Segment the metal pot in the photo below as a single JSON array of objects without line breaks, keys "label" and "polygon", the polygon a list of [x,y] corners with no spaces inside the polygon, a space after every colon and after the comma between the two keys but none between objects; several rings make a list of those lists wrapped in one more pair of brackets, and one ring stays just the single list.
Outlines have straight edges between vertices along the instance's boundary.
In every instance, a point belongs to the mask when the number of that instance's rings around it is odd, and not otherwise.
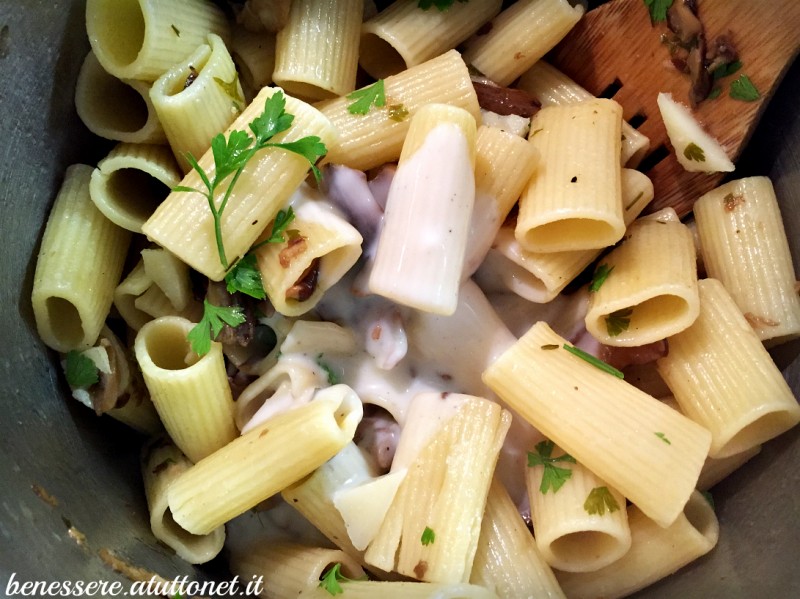
[{"label": "metal pot", "polygon": [[[186,574],[193,580],[228,578],[222,559],[198,569],[185,564],[151,537],[138,463],[139,438],[114,421],[96,416],[70,399],[55,356],[38,339],[29,302],[37,249],[46,218],[66,166],[78,161],[94,164],[110,146],[91,137],[77,118],[73,105],[74,81],[88,47],[84,25],[84,3],[79,0],[0,1],[0,100],[2,104],[0,229],[2,233],[0,381],[3,411],[0,423],[0,594],[13,574],[17,582],[44,580],[119,580],[128,588],[129,582],[100,559],[98,551],[109,548],[130,563],[170,578]],[[638,595],[656,598],[695,597],[710,599],[800,597],[799,541],[800,526],[800,427],[767,444],[761,454],[713,490],[722,530],[719,544],[711,554]],[[796,264],[800,264],[800,114],[796,106],[800,91],[800,62],[791,69],[737,169],[736,175],[765,174],[771,176],[783,205],[785,221]],[[774,354],[796,394],[800,391],[800,342],[779,348]],[[69,534],[70,525],[86,536],[81,544]]]}]

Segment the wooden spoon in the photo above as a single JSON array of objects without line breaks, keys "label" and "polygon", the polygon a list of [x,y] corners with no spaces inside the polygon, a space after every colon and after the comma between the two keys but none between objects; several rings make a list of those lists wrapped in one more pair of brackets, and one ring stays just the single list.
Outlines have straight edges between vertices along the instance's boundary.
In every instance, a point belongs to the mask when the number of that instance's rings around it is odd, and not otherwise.
[{"label": "wooden spoon", "polygon": [[[610,97],[622,105],[626,119],[651,140],[650,152],[640,167],[653,180],[656,197],[647,210],[652,211],[671,206],[682,216],[691,211],[694,200],[719,184],[724,174],[689,173],[681,167],[669,142],[656,102],[659,91],[672,93],[673,98],[688,105],[689,76],[679,72],[671,63],[668,47],[661,41],[661,34],[670,33],[665,23],[651,24],[648,10],[642,0],[612,0],[588,12],[548,58],[562,71],[595,95]],[[736,161],[779,82],[800,49],[800,0],[698,0],[698,14],[705,27],[706,40],[710,43],[718,34],[730,33],[743,65],[737,73],[720,81],[722,92],[717,98],[704,100],[694,111],[695,117],[723,146],[731,160]],[[742,74],[747,74],[761,94],[758,100],[748,103],[728,96],[730,83]]]}]

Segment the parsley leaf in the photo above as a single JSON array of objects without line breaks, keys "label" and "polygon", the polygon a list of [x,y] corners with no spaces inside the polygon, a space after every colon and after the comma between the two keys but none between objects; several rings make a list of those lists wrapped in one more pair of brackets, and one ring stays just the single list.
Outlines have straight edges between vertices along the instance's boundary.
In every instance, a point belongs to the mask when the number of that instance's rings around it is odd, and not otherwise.
[{"label": "parsley leaf", "polygon": [[650,13],[651,22],[653,23],[665,21],[667,17],[667,12],[674,0],[643,0]]},{"label": "parsley leaf", "polygon": [[729,94],[731,98],[747,102],[757,101],[760,97],[760,93],[748,76],[743,74],[731,83]]},{"label": "parsley leaf", "polygon": [[666,436],[663,432],[655,432],[654,434],[659,438],[665,443],[671,446],[671,442]]},{"label": "parsley leaf", "polygon": [[[291,142],[277,143],[269,142],[275,135],[289,129],[294,119],[293,115],[285,112],[286,101],[282,91],[278,91],[266,100],[263,113],[248,124],[253,137],[244,131],[232,130],[227,137],[223,134],[216,135],[211,141],[211,147],[215,168],[212,180],[191,153],[186,153],[186,158],[193,170],[197,172],[206,189],[205,191],[183,186],[172,188],[177,192],[197,192],[205,197],[214,220],[215,238],[221,264],[226,270],[230,267],[225,252],[221,226],[221,216],[227,205],[234,187],[245,166],[258,151],[269,147],[278,148],[301,155],[308,160],[315,177],[319,180],[321,175],[314,162],[327,153],[327,149],[318,136],[308,136]],[[215,193],[222,183],[231,177],[221,201],[217,202]]]},{"label": "parsley leaf", "polygon": [[542,441],[535,446],[536,453],[528,452],[528,467],[543,466],[544,470],[542,480],[539,489],[542,494],[546,494],[551,487],[555,494],[572,475],[572,470],[567,468],[561,468],[555,465],[558,462],[562,462],[577,463],[573,457],[566,453],[555,458],[551,457],[554,447],[553,441]]},{"label": "parsley leaf", "polygon": [[607,509],[609,514],[619,510],[620,508],[619,504],[606,486],[600,486],[592,489],[586,499],[583,506],[585,511],[590,515],[597,515],[604,516]]},{"label": "parsley leaf", "polygon": [[225,279],[227,290],[231,294],[238,291],[257,299],[265,299],[266,295],[263,285],[261,273],[257,265],[256,255],[248,253],[236,263],[234,267],[226,274]]},{"label": "parsley leaf", "polygon": [[683,151],[683,155],[690,161],[705,162],[705,155],[703,149],[696,144],[692,142],[690,142]]},{"label": "parsley leaf", "polygon": [[243,323],[246,318],[242,308],[238,306],[223,307],[213,305],[204,299],[204,311],[203,316],[199,323],[192,328],[187,337],[192,349],[197,355],[202,356],[210,351],[212,339],[216,339],[225,324],[235,327]]},{"label": "parsley leaf", "polygon": [[604,283],[614,268],[614,266],[609,267],[606,263],[599,265],[595,271],[591,282],[589,286],[589,292],[597,292]]},{"label": "parsley leaf", "polygon": [[435,542],[435,532],[431,528],[426,526],[421,536],[421,543],[423,546],[427,546]]},{"label": "parsley leaf", "polygon": [[80,352],[73,350],[67,353],[64,368],[67,381],[70,387],[74,389],[81,388],[85,389],[95,384],[99,381],[99,376],[98,369],[94,362],[88,357]]},{"label": "parsley leaf", "polygon": [[[434,6],[441,12],[445,11],[453,5],[454,0],[418,0],[418,7],[424,10],[427,10]],[[462,3],[465,3],[469,0],[457,0]]]},{"label": "parsley leaf", "polygon": [[344,591],[341,586],[340,582],[351,582],[354,580],[348,578],[341,573],[342,563],[336,563],[325,572],[320,580],[319,587],[322,588],[332,595],[342,594]]},{"label": "parsley leaf", "polygon": [[737,61],[726,63],[720,65],[711,72],[712,76],[715,81],[722,78],[732,75],[736,72],[743,66],[741,61],[737,60]]},{"label": "parsley leaf", "polygon": [[714,87],[709,94],[707,98],[708,99],[714,99],[718,98],[721,94],[722,90],[720,87]]},{"label": "parsley leaf", "polygon": [[339,383],[339,378],[330,365],[322,360],[324,354],[319,354],[317,357],[317,365],[325,372],[327,376],[327,380],[329,385],[335,385]]},{"label": "parsley leaf", "polygon": [[599,369],[604,371],[617,377],[623,380],[624,376],[622,372],[596,357],[576,347],[564,343],[563,349],[591,364]]},{"label": "parsley leaf", "polygon": [[352,114],[366,115],[370,110],[373,105],[378,108],[384,107],[386,102],[384,80],[379,78],[375,83],[364,88],[354,91],[346,96],[349,99],[355,101],[348,106],[348,112]]},{"label": "parsley leaf", "polygon": [[607,331],[610,337],[614,337],[627,330],[630,323],[630,318],[633,310],[630,308],[626,308],[611,313],[605,318]]}]

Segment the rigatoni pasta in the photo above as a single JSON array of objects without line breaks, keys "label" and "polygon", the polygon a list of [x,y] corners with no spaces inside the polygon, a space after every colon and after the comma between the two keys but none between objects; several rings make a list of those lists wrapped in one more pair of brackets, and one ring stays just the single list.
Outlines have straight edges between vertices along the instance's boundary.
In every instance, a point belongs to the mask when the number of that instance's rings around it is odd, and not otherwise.
[{"label": "rigatoni pasta", "polygon": [[114,289],[119,280],[130,240],[130,233],[111,222],[92,203],[89,192],[92,168],[85,165],[73,165],[68,168],[46,226],[36,264],[31,300],[38,333],[46,345],[60,352],[87,348],[94,344],[102,328],[112,303]]},{"label": "rigatoni pasta", "polygon": [[369,290],[401,304],[437,314],[452,314],[456,309],[475,193],[474,177],[476,122],[466,110],[442,104],[429,104],[418,111],[412,120],[388,198],[374,265],[369,277]]},{"label": "rigatoni pasta", "polygon": [[765,177],[753,177],[730,182],[707,193],[694,203],[694,213],[702,249],[703,260],[708,276],[719,280],[726,288],[761,340],[772,345],[790,340],[800,335],[800,297],[797,292],[791,254],[772,183]]},{"label": "rigatoni pasta", "polygon": [[778,435],[800,422],[800,407],[780,372],[729,294],[718,280],[705,278],[699,282],[700,300],[700,314],[691,327],[669,338],[670,354],[658,360],[658,370],[673,393],[683,413],[712,432],[711,457],[721,458],[746,451]]},{"label": "rigatoni pasta", "polygon": [[612,245],[622,238],[625,228],[621,195],[620,168],[619,164],[622,108],[612,100],[596,99],[573,105],[545,107],[533,117],[529,138],[541,155],[537,170],[522,195],[515,233],[517,240],[525,250],[538,252],[597,249]]},{"label": "rigatoni pasta", "polygon": [[420,64],[453,48],[466,39],[499,12],[502,2],[498,0],[482,0],[478,2],[454,2],[446,10],[432,9],[421,9],[418,0],[399,0],[363,24],[361,36],[359,61],[363,69],[375,78],[383,78]]},{"label": "rigatoni pasta", "polygon": [[356,74],[358,63],[358,47],[363,9],[363,0],[329,0],[323,3],[315,0],[294,0],[291,5],[288,22],[277,34],[273,78],[275,84],[283,88],[290,94],[310,101],[324,99],[347,94],[355,88]]}]

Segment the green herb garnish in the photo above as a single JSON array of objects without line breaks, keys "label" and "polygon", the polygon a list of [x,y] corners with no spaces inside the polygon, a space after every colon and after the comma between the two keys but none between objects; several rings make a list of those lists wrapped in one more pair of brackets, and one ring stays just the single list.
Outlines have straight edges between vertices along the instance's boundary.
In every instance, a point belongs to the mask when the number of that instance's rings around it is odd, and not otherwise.
[{"label": "green herb garnish", "polygon": [[607,486],[600,486],[592,489],[586,499],[583,506],[586,512],[591,515],[597,515],[604,516],[607,509],[609,514],[619,510],[620,506],[609,490]]},{"label": "green herb garnish", "polygon": [[701,494],[705,499],[713,510],[715,510],[715,503],[712,494],[708,491],[701,491]]},{"label": "green herb garnish", "polygon": [[644,3],[647,7],[650,13],[651,22],[653,23],[665,21],[667,17],[667,12],[674,0],[644,0]]},{"label": "green herb garnish", "polygon": [[[308,160],[316,178],[320,180],[320,172],[314,163],[327,153],[327,149],[318,136],[308,136],[293,142],[275,143],[269,141],[277,134],[289,129],[295,116],[285,112],[285,97],[280,90],[266,100],[263,113],[248,125],[253,137],[244,131],[236,130],[231,131],[227,138],[220,133],[211,140],[211,147],[215,168],[212,180],[190,152],[186,154],[186,158],[191,166],[199,175],[207,191],[177,185],[173,190],[177,192],[195,192],[205,196],[214,219],[216,244],[222,266],[227,270],[229,265],[225,252],[221,226],[221,216],[226,207],[235,184],[250,159],[259,151],[266,148],[278,148],[301,155]],[[215,192],[228,177],[232,177],[218,206],[215,197]]]},{"label": "green herb garnish", "polygon": [[317,357],[317,365],[325,372],[327,376],[327,380],[329,385],[335,385],[339,383],[339,378],[330,365],[322,360],[324,354],[319,354]]},{"label": "green herb garnish", "polygon": [[423,546],[427,546],[435,542],[435,532],[431,528],[426,526],[421,536],[421,543]]},{"label": "green herb garnish", "polygon": [[187,337],[192,349],[197,355],[202,356],[210,351],[212,340],[216,339],[225,324],[235,328],[247,319],[241,307],[237,306],[224,307],[212,305],[205,299],[203,316],[199,323],[192,328]]},{"label": "green herb garnish", "polygon": [[[444,11],[448,9],[454,4],[454,0],[418,0],[418,7],[424,10],[428,10],[432,7],[436,7],[440,11]],[[461,3],[465,3],[469,0],[457,0]]]},{"label": "green herb garnish", "polygon": [[742,62],[738,60],[736,61],[722,64],[713,70],[711,74],[714,80],[718,80],[722,78],[727,77],[733,74],[739,70],[742,66]]},{"label": "green herb garnish", "polygon": [[392,104],[387,107],[387,113],[389,118],[397,122],[401,122],[407,119],[409,115],[409,112],[402,103],[400,104]]},{"label": "green herb garnish", "polygon": [[173,24],[171,24],[171,27],[176,36],[180,37],[180,30]]},{"label": "green herb garnish", "polygon": [[669,445],[671,445],[671,441],[666,437],[665,433],[661,432],[656,432],[653,434],[659,438],[665,443]]},{"label": "green herb garnish", "polygon": [[708,99],[714,99],[718,98],[721,94],[722,90],[720,87],[714,87],[709,94],[707,98]]},{"label": "green herb garnish", "polygon": [[594,272],[592,280],[588,288],[589,292],[596,292],[599,290],[613,270],[614,266],[609,267],[606,263],[600,264]]},{"label": "green herb garnish", "polygon": [[261,273],[258,267],[256,257],[253,253],[248,253],[235,264],[225,277],[227,291],[232,294],[238,291],[257,299],[265,299],[266,295],[263,285]]},{"label": "green herb garnish", "polygon": [[386,102],[384,83],[384,79],[379,79],[373,84],[359,90],[356,90],[346,96],[349,100],[356,100],[348,106],[348,112],[352,114],[366,115],[370,110],[373,105],[379,108],[384,107]]},{"label": "green herb garnish", "polygon": [[82,388],[85,389],[95,384],[99,381],[99,372],[97,367],[91,359],[82,353],[74,350],[67,352],[64,369],[67,381],[70,387],[74,389]]},{"label": "green herb garnish", "polygon": [[614,337],[625,331],[629,328],[630,320],[633,310],[630,308],[626,308],[610,313],[605,319],[607,332],[609,336]]},{"label": "green herb garnish", "polygon": [[560,346],[556,344],[545,344],[540,347],[540,349],[545,350],[551,350],[558,349]]},{"label": "green herb garnish", "polygon": [[703,149],[696,144],[692,142],[690,142],[683,151],[683,155],[690,161],[705,162],[705,155]]},{"label": "green herb garnish", "polygon": [[760,97],[760,93],[748,76],[743,74],[731,83],[729,94],[731,98],[747,102],[757,101]]},{"label": "green herb garnish", "polygon": [[332,595],[342,594],[344,591],[341,586],[340,582],[353,582],[354,580],[346,577],[341,572],[342,563],[336,563],[325,572],[320,580],[319,587],[322,588]]},{"label": "green herb garnish", "polygon": [[554,447],[553,441],[542,441],[535,446],[536,452],[528,452],[528,467],[543,466],[544,470],[542,480],[539,489],[542,494],[546,494],[551,487],[554,493],[558,492],[563,485],[572,476],[572,470],[568,468],[562,468],[554,465],[559,462],[577,463],[573,457],[566,453],[557,457],[551,457]]},{"label": "green herb garnish", "polygon": [[620,371],[592,355],[576,347],[564,343],[563,348],[567,351],[600,369],[621,379],[624,379],[624,374]]}]

